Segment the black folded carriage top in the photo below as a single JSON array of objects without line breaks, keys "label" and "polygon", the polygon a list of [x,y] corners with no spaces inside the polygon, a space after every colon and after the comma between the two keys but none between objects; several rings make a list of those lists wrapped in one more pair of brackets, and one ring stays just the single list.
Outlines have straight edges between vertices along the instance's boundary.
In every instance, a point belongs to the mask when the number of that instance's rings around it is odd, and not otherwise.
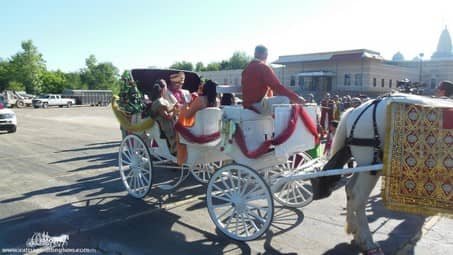
[{"label": "black folded carriage top", "polygon": [[185,76],[185,80],[183,85],[183,89],[189,90],[191,92],[197,91],[199,85],[201,80],[197,73],[186,71],[170,69],[131,69],[132,76],[134,80],[137,84],[138,89],[143,93],[149,95],[155,81],[160,79],[164,79],[169,85],[170,81],[170,75],[180,72],[184,72]]}]

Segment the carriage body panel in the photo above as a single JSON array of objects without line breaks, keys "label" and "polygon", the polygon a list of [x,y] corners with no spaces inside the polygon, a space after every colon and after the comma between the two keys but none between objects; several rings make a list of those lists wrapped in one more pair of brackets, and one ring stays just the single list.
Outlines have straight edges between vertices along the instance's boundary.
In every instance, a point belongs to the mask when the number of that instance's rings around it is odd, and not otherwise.
[{"label": "carriage body panel", "polygon": [[[186,145],[188,154],[186,164],[190,166],[197,165],[195,164],[209,163],[231,159],[230,157],[220,152],[219,146],[222,138],[220,137],[212,141],[200,144],[191,142],[186,139],[182,136],[180,136],[180,142]],[[195,136],[199,137],[214,134],[221,131],[222,111],[220,108],[214,107],[208,107],[196,113],[194,126],[187,129]]]},{"label": "carriage body panel", "polygon": [[[293,134],[283,143],[279,145],[275,146],[275,152],[276,156],[280,157],[282,156],[286,158],[295,153],[309,150],[315,148],[316,144],[316,140],[313,136],[309,131],[301,119],[297,118],[296,126]],[[287,124],[291,116],[291,112],[292,110],[290,106],[281,105],[275,108],[274,111],[275,115],[274,124],[275,131],[274,132],[276,137],[282,134],[287,127]],[[316,123],[316,115],[317,107],[314,105],[310,105],[304,107],[313,122]]]}]

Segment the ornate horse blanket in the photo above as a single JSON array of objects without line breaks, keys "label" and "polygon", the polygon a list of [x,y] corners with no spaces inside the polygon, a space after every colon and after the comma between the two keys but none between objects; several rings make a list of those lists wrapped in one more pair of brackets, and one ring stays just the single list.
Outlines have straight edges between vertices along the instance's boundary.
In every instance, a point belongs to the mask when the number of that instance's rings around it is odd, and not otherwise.
[{"label": "ornate horse blanket", "polygon": [[453,107],[437,107],[394,102],[387,109],[387,126],[384,153],[384,161],[382,193],[384,204],[388,209],[425,215],[446,214],[453,217]]}]

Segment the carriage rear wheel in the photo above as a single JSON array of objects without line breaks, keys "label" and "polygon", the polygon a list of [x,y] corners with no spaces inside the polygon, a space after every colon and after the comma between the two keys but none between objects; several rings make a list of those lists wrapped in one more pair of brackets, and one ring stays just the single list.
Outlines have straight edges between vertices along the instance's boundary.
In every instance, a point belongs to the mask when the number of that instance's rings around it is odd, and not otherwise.
[{"label": "carriage rear wheel", "polygon": [[207,205],[209,214],[218,229],[227,236],[233,239],[243,241],[253,240],[259,237],[269,229],[273,218],[273,199],[269,188],[260,175],[255,171],[245,166],[236,164],[230,164],[218,170],[214,173],[208,184],[207,191]]},{"label": "carriage rear wheel", "polygon": [[148,194],[152,184],[153,168],[151,159],[148,148],[143,141],[138,135],[133,134],[131,135],[127,135],[123,140],[120,146],[119,155],[119,169],[123,183],[130,195],[136,198],[142,198]]},{"label": "carriage rear wheel", "polygon": [[[312,202],[313,198],[313,192],[310,180],[296,180],[285,183],[281,188],[274,192],[273,196],[277,202],[284,206],[294,208],[298,208],[303,207],[307,205]],[[290,176],[299,173],[304,170],[302,167],[302,165],[313,159],[307,154],[303,152],[301,153],[297,153],[289,157],[287,162],[276,166],[266,170],[265,174],[265,178],[271,185],[277,181],[279,177]]]},{"label": "carriage rear wheel", "polygon": [[197,181],[201,183],[206,184],[208,183],[213,173],[218,169],[222,167],[223,163],[223,161],[217,161],[219,162],[215,162],[207,163],[197,164],[190,169],[190,171],[192,175]]}]

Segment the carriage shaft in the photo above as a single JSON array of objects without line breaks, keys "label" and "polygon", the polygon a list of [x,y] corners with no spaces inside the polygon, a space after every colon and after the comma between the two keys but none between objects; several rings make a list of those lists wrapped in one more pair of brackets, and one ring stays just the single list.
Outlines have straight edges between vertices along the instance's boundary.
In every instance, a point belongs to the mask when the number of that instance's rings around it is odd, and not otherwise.
[{"label": "carriage shaft", "polygon": [[276,183],[272,185],[271,189],[274,191],[278,190],[282,186],[286,183],[293,181],[302,180],[306,180],[315,178],[328,176],[341,175],[357,173],[375,171],[379,171],[383,169],[383,164],[374,164],[376,165],[358,166],[360,167],[350,168],[333,169],[317,172],[303,172],[289,176],[282,177],[278,179]]}]

